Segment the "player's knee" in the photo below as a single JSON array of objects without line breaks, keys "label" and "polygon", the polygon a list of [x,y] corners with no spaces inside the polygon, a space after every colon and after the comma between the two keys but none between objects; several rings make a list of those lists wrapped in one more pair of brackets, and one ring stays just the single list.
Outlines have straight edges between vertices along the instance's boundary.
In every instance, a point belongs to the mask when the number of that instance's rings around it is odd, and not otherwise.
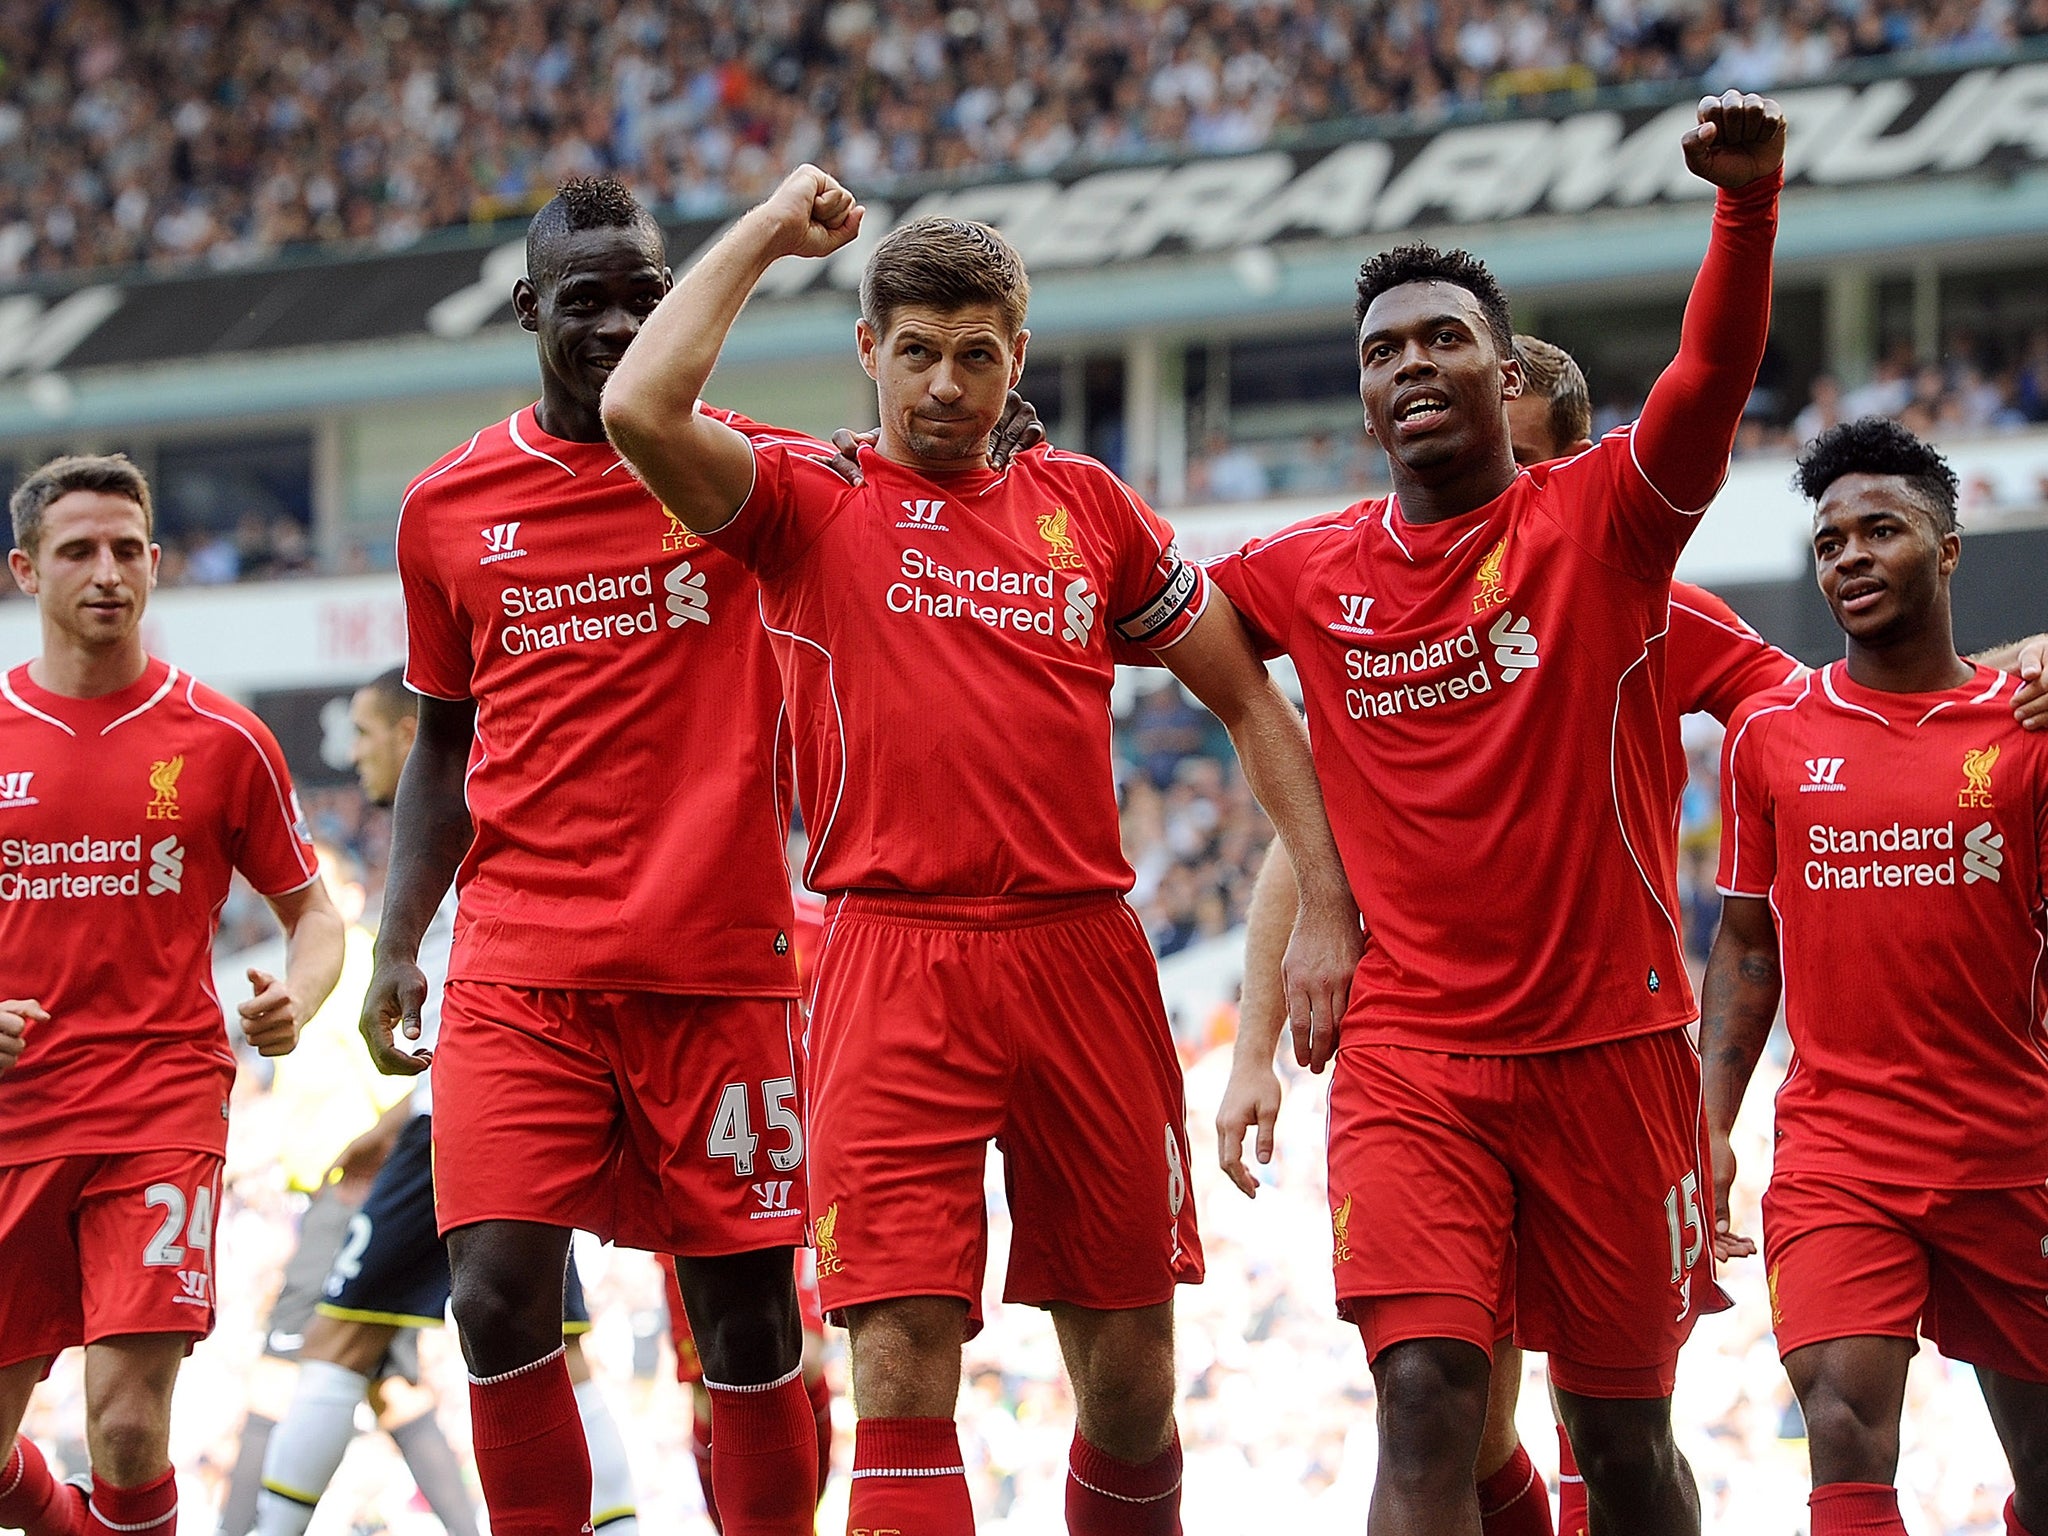
[{"label": "player's knee", "polygon": [[1382,1475],[1404,1483],[1470,1482],[1486,1417],[1490,1362],[1487,1355],[1471,1346],[1447,1340],[1413,1340],[1383,1349],[1373,1368],[1377,1391]]},{"label": "player's knee", "polygon": [[158,1403],[145,1391],[116,1394],[107,1401],[88,1408],[88,1437],[95,1469],[117,1485],[130,1486],[153,1479],[168,1464],[169,1402]]},{"label": "player's knee", "polygon": [[715,1304],[695,1335],[703,1370],[708,1380],[729,1385],[757,1385],[781,1378],[800,1366],[804,1349],[801,1319],[793,1294],[786,1300],[776,1296],[731,1298]]},{"label": "player's knee", "polygon": [[965,1305],[948,1298],[924,1297],[872,1303],[850,1309],[848,1317],[855,1403],[864,1416],[899,1417],[951,1417],[957,1400],[966,1310]]},{"label": "player's knee", "polygon": [[1854,1394],[1842,1391],[1838,1385],[1823,1378],[1810,1383],[1799,1401],[1807,1427],[1810,1455],[1816,1482],[1892,1482],[1896,1473],[1900,1442],[1900,1427],[1896,1416],[1879,1407],[1858,1402]]},{"label": "player's knee", "polygon": [[1614,1400],[1590,1407],[1582,1406],[1570,1428],[1574,1455],[1585,1483],[1600,1495],[1603,1503],[1641,1504],[1680,1477],[1684,1462],[1672,1430],[1667,1405],[1661,1402]]},{"label": "player's knee", "polygon": [[1170,1350],[1159,1352],[1145,1351],[1111,1362],[1098,1362],[1085,1380],[1075,1379],[1079,1430],[1090,1443],[1108,1455],[1135,1464],[1147,1461],[1165,1449],[1171,1436],[1175,1402],[1175,1380]]},{"label": "player's knee", "polygon": [[536,1282],[530,1272],[492,1265],[463,1265],[454,1270],[452,1290],[452,1310],[473,1364],[486,1376],[532,1362],[554,1351],[561,1343],[561,1312],[560,1287]]}]

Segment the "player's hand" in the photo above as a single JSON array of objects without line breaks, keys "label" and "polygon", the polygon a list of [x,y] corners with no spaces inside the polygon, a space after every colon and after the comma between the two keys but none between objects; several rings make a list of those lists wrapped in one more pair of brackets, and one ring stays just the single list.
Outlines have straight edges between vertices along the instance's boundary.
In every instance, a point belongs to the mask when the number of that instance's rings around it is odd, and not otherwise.
[{"label": "player's hand", "polygon": [[1364,941],[1357,910],[1345,898],[1312,908],[1305,903],[1297,916],[1283,961],[1283,978],[1296,1062],[1316,1073],[1322,1073],[1335,1051],[1353,977],[1363,952]]},{"label": "player's hand", "polygon": [[2022,684],[2014,697],[2013,710],[2015,718],[2024,728],[2037,731],[2048,730],[2048,638],[2038,637],[2027,642],[2021,649],[2016,670]]},{"label": "player's hand", "polygon": [[1245,1195],[1255,1198],[1258,1186],[1256,1177],[1243,1163],[1246,1134],[1256,1128],[1254,1154],[1260,1165],[1270,1164],[1274,1150],[1276,1121],[1283,1093],[1278,1076],[1269,1065],[1233,1069],[1226,1086],[1216,1119],[1219,1167]]},{"label": "player's hand", "polygon": [[1014,389],[1008,392],[1004,412],[990,435],[987,453],[990,467],[1002,471],[1014,457],[1044,442],[1047,435],[1034,407]]},{"label": "player's hand", "polygon": [[1714,1222],[1713,1245],[1715,1260],[1721,1263],[1755,1254],[1757,1250],[1753,1240],[1732,1230],[1729,1204],[1738,1162],[1727,1137],[1711,1129],[1709,1133],[1714,1192]]},{"label": "player's hand", "polygon": [[272,1057],[288,1054],[295,1048],[305,1020],[298,1001],[279,978],[252,967],[245,972],[252,988],[252,997],[237,1006],[245,1039],[263,1056]]},{"label": "player's hand", "polygon": [[428,993],[427,979],[416,963],[407,959],[380,959],[366,993],[359,1026],[374,1064],[383,1074],[412,1076],[428,1071],[432,1061],[431,1051],[405,1051],[396,1044],[396,1036],[401,1030],[408,1040],[417,1041],[422,1033],[420,1014]]},{"label": "player's hand", "polygon": [[794,170],[754,214],[767,223],[774,255],[823,258],[848,245],[857,236],[865,211],[846,188],[816,166],[805,164]]},{"label": "player's hand", "polygon": [[1783,165],[1788,124],[1776,100],[1731,89],[1719,97],[1704,97],[1698,105],[1698,124],[1684,135],[1682,142],[1687,165],[1693,174],[1716,186],[1733,190],[1768,176]]},{"label": "player's hand", "polygon": [[0,1076],[4,1076],[24,1054],[29,1026],[33,1023],[48,1022],[51,1015],[34,999],[12,999],[0,1001]]},{"label": "player's hand", "polygon": [[873,446],[879,439],[879,429],[856,434],[851,429],[841,428],[832,433],[831,441],[837,453],[827,466],[850,486],[858,487],[864,484],[864,477],[859,464],[858,453],[863,446]]}]

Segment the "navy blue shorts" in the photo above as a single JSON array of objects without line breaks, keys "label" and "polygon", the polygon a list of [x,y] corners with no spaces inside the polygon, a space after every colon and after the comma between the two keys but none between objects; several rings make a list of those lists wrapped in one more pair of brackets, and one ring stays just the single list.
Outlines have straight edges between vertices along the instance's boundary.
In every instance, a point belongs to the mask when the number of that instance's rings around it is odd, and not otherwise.
[{"label": "navy blue shorts", "polygon": [[[433,1188],[431,1116],[419,1115],[407,1123],[377,1177],[363,1206],[349,1221],[347,1235],[328,1273],[316,1311],[331,1318],[401,1327],[439,1327],[444,1319],[453,1287],[447,1246],[437,1231]],[[591,1321],[573,1256],[565,1277],[564,1335],[588,1332]]]}]

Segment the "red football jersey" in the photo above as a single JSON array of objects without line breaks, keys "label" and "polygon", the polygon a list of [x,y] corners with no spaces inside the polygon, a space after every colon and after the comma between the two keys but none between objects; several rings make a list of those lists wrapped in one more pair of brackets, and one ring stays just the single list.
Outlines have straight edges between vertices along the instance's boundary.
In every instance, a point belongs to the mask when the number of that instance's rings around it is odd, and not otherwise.
[{"label": "red football jersey", "polygon": [[1796,1054],[1778,1095],[1774,1170],[1832,1174],[1934,1188],[2012,1187],[2048,1178],[2048,1036],[2042,1021],[2044,863],[2048,863],[2048,737],[2023,730],[2010,713],[2017,680],[1979,665],[1967,685],[1935,694],[1882,693],[1858,686],[1841,663],[1753,700],[1732,723],[1724,749],[1721,887],[1725,894],[1769,899],[1777,919],[1787,1020]]},{"label": "red football jersey", "polygon": [[112,695],[86,701],[53,695],[32,682],[25,664],[0,681],[0,993],[39,1000],[53,1017],[29,1026],[25,1053],[0,1081],[0,1166],[72,1155],[168,1148],[224,1155],[234,1064],[212,980],[212,941],[236,869],[260,892],[274,897],[304,888],[318,873],[283,757],[269,730],[251,712],[153,657],[138,682]]},{"label": "red football jersey", "polygon": [[434,698],[477,700],[476,739],[466,793],[476,835],[462,866],[450,979],[539,987],[642,990],[697,995],[795,995],[792,912],[786,865],[786,739],[778,752],[782,696],[751,576],[668,514],[608,444],[568,442],[541,432],[530,406],[479,433],[417,478],[402,504],[397,550],[408,615],[408,685]]},{"label": "red football jersey", "polygon": [[1211,563],[1208,572],[1263,637],[1293,657],[1302,683],[1319,775],[1341,852],[1370,935],[1345,1026],[1350,1039],[1457,1052],[1518,1053],[1575,1047],[1688,1023],[1695,1015],[1678,932],[1665,643],[1671,570],[1695,520],[1671,508],[1642,475],[1625,428],[1576,458],[1525,468],[1499,498],[1467,515],[1433,524],[1409,524],[1392,496],[1303,523]]},{"label": "red football jersey", "polygon": [[756,438],[756,484],[744,507],[712,540],[756,570],[790,702],[804,815],[813,840],[804,882],[814,890],[875,889],[950,896],[1008,896],[1128,890],[1134,878],[1122,852],[1112,770],[1110,696],[1118,643],[1163,650],[1185,635],[1205,607],[1208,589],[1200,569],[1181,558],[1168,525],[1096,461],[1042,447],[1018,456],[1004,474],[979,469],[927,477],[863,450],[864,486],[849,487],[824,465],[819,449]]},{"label": "red football jersey", "polygon": [[1667,648],[1667,676],[1674,718],[1689,713],[1708,713],[1725,725],[1739,706],[1750,696],[1804,676],[1807,668],[1789,654],[1769,644],[1722,599],[1707,590],[1675,579],[1671,584],[1671,614]]}]

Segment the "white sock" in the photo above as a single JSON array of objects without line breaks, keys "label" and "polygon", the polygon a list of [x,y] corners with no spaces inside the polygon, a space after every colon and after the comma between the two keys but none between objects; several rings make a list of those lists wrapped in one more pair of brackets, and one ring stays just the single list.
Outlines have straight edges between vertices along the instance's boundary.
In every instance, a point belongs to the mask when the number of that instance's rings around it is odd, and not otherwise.
[{"label": "white sock", "polygon": [[632,1475],[623,1438],[597,1383],[593,1380],[576,1385],[574,1391],[589,1453],[592,1479],[591,1526],[609,1536],[638,1536],[637,1511]]},{"label": "white sock", "polygon": [[295,1392],[287,1413],[272,1432],[263,1463],[263,1487],[258,1499],[257,1536],[303,1536],[355,1433],[355,1416],[370,1384],[366,1377],[324,1360],[301,1363]]}]

